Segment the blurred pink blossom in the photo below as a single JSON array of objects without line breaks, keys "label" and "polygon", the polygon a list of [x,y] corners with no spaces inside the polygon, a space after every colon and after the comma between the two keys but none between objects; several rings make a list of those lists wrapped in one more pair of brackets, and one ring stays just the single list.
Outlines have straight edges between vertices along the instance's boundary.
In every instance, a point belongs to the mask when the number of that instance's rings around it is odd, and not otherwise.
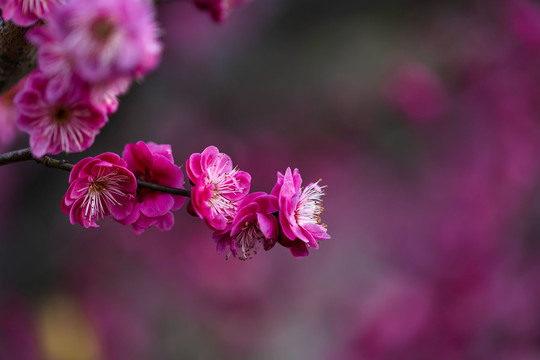
[{"label": "blurred pink blossom", "polygon": [[63,2],[63,0],[0,0],[0,7],[2,10],[2,19],[9,20],[20,26],[27,27],[33,24],[38,20],[46,18],[50,11]]},{"label": "blurred pink blossom", "polygon": [[80,152],[90,147],[93,143],[95,137],[108,120],[104,110],[93,105],[80,87],[77,91],[71,91],[59,94],[57,98],[50,98],[46,96],[46,90],[51,80],[36,70],[28,78],[23,89],[16,96],[14,100],[19,112],[18,123],[20,129],[30,134],[30,144],[33,155],[39,158],[47,154],[57,154],[61,152]]},{"label": "blurred pink blossom", "polygon": [[424,65],[419,63],[402,65],[396,72],[390,82],[386,91],[388,97],[393,104],[409,119],[416,122],[428,122],[436,120],[442,116],[448,104],[448,99],[440,80],[434,72]]},{"label": "blurred pink blossom", "polygon": [[0,146],[9,146],[16,136],[17,134],[17,118],[19,113],[14,103],[14,98],[17,94],[24,86],[26,80],[26,76],[14,86],[0,96]]},{"label": "blurred pink blossom", "polygon": [[194,0],[197,7],[201,9],[209,11],[213,19],[218,22],[222,22],[226,20],[230,13],[233,8],[240,5],[248,1],[246,0]]},{"label": "blurred pink blossom", "polygon": [[[40,58],[48,54],[56,54],[58,61],[70,63],[77,75],[87,82],[99,82],[125,76],[140,77],[153,68],[158,64],[161,50],[161,46],[157,38],[157,25],[153,19],[153,11],[151,6],[146,0],[125,0],[121,1],[99,0],[89,2],[85,0],[73,0],[64,5],[57,8],[51,15],[49,20],[44,26],[43,35],[38,38]],[[52,62],[43,63],[39,66],[55,66]],[[64,56],[64,60],[59,59]]]}]

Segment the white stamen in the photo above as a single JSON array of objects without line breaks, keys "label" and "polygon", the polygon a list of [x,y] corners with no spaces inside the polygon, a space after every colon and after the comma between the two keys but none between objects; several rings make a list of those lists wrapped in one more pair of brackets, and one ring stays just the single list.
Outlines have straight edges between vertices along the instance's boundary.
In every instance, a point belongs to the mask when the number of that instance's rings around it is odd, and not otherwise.
[{"label": "white stamen", "polygon": [[107,174],[103,174],[104,169],[101,169],[91,183],[86,187],[77,191],[80,192],[87,192],[81,205],[85,209],[83,217],[91,223],[104,218],[109,211],[110,206],[123,206],[117,199],[118,196],[123,197],[128,197],[121,189],[121,183],[128,181],[129,177],[125,175],[120,175],[116,170]]},{"label": "white stamen", "polygon": [[229,200],[223,195],[230,194],[237,195],[245,192],[247,189],[239,187],[235,176],[239,170],[235,168],[229,172],[223,172],[229,161],[222,161],[224,154],[219,154],[212,165],[208,167],[208,170],[206,178],[206,184],[214,184],[213,197],[207,202],[210,208],[213,216],[220,214],[224,216],[228,221],[232,221],[237,209],[236,201]]},{"label": "white stamen", "polygon": [[247,260],[252,258],[252,253],[255,254],[257,253],[257,243],[264,239],[264,236],[256,223],[246,223],[241,232],[236,236],[235,240],[236,248],[240,253],[239,260]]},{"label": "white stamen", "polygon": [[324,209],[321,205],[325,186],[317,186],[320,181],[320,178],[317,182],[309,184],[303,191],[299,199],[295,212],[297,223],[300,225],[311,223],[312,224],[318,224],[321,220],[320,215]]}]

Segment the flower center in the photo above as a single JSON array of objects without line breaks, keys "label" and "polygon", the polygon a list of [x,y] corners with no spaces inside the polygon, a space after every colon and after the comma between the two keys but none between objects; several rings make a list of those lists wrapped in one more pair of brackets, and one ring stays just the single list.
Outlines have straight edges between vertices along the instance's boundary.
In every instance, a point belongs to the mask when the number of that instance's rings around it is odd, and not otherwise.
[{"label": "flower center", "polygon": [[62,106],[58,106],[54,108],[52,112],[52,116],[53,120],[57,123],[64,123],[68,121],[70,117],[71,113],[70,109],[66,107]]},{"label": "flower center", "polygon": [[235,240],[236,246],[240,254],[239,259],[242,260],[247,260],[252,258],[252,254],[257,254],[257,247],[256,249],[257,242],[264,240],[264,236],[259,228],[257,224],[251,223],[246,222],[240,233],[236,236]]},{"label": "flower center", "polygon": [[106,18],[99,18],[93,23],[91,27],[91,31],[93,38],[102,43],[107,42],[115,31],[115,25],[110,19]]},{"label": "flower center", "polygon": [[321,220],[320,215],[324,209],[321,205],[325,186],[318,186],[318,183],[322,180],[318,180],[317,182],[309,184],[303,191],[298,202],[295,213],[297,222],[301,225],[309,223],[314,224],[318,224]]},{"label": "flower center", "polygon": [[235,201],[229,200],[227,195],[236,195],[246,192],[245,188],[240,187],[235,177],[239,170],[235,168],[228,172],[223,171],[230,160],[222,161],[223,155],[219,153],[219,155],[211,166],[208,167],[208,172],[206,178],[206,185],[213,185],[212,196],[208,202],[213,215],[221,214],[230,222],[232,221],[235,215],[237,207],[237,202]]},{"label": "flower center", "polygon": [[83,188],[78,191],[86,191],[86,194],[82,203],[82,207],[84,208],[84,217],[91,223],[101,218],[102,220],[109,211],[109,206],[123,206],[115,197],[127,197],[128,195],[121,190],[121,183],[126,182],[129,178],[124,175],[120,175],[115,171],[103,175],[100,171],[94,180],[89,184],[87,188]]}]

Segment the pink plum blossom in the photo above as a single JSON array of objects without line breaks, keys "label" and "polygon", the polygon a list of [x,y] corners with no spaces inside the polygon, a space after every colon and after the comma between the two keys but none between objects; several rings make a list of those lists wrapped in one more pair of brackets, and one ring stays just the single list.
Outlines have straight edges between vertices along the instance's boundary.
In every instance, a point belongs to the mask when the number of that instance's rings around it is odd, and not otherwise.
[{"label": "pink plum blossom", "polygon": [[216,231],[213,237],[217,244],[217,250],[219,255],[225,251],[227,246],[231,247],[227,259],[231,254],[242,260],[250,259],[252,255],[257,253],[257,248],[261,243],[265,251],[270,250],[276,243],[279,233],[279,225],[277,219],[272,213],[277,212],[278,208],[278,201],[277,197],[262,192],[250,193],[239,202],[236,215],[229,229],[225,231]]},{"label": "pink plum blossom", "polygon": [[23,89],[14,99],[16,105],[19,111],[18,124],[20,129],[30,134],[30,145],[34,156],[41,157],[47,154],[57,154],[61,152],[80,152],[88,148],[93,144],[94,138],[107,121],[105,110],[94,106],[81,91],[76,91],[64,93],[58,98],[47,98],[45,92],[50,80],[38,72],[34,72],[29,77]]},{"label": "pink plum blossom", "polygon": [[222,22],[226,20],[230,13],[233,7],[235,7],[246,2],[245,0],[195,0],[195,5],[201,9],[209,11],[213,19],[217,22]]},{"label": "pink plum blossom", "polygon": [[35,45],[36,44],[39,69],[42,74],[49,78],[49,82],[46,89],[46,96],[49,98],[57,98],[61,94],[73,91],[81,91],[87,93],[93,104],[99,107],[103,107],[108,115],[115,112],[118,106],[117,96],[126,92],[130,85],[132,79],[128,76],[116,76],[98,81],[95,79],[89,80],[83,80],[76,72],[76,60],[73,55],[69,54],[67,50],[59,40],[55,38],[56,34],[53,31],[50,26],[41,26],[30,29],[27,34],[27,39]]},{"label": "pink plum blossom", "polygon": [[[179,167],[175,165],[170,145],[159,145],[152,142],[145,143],[140,141],[135,144],[127,144],[122,155],[129,170],[133,172],[137,179],[160,185],[178,188],[183,188],[183,175]],[[130,214],[120,222],[124,224],[131,224],[136,233],[140,234],[147,228],[155,224],[160,231],[170,230],[174,224],[174,217],[171,210],[177,210],[186,202],[184,197],[156,191],[140,187],[137,192],[133,208]]]},{"label": "pink plum blossom", "polygon": [[48,73],[50,69],[61,66],[57,64],[69,64],[80,78],[91,83],[106,81],[120,77],[140,77],[157,65],[162,47],[157,39],[157,26],[153,18],[153,11],[149,2],[142,0],[127,0],[121,1],[99,0],[90,1],[84,0],[72,0],[52,13],[44,29],[31,35],[31,41],[39,44],[39,53],[40,67],[47,67],[43,71]]},{"label": "pink plum blossom", "polygon": [[106,153],[93,157],[88,157],[78,162],[71,171],[69,179],[70,186],[62,201],[61,208],[64,213],[69,215],[71,224],[78,223],[87,228],[100,226],[95,222],[110,215],[117,221],[121,221],[131,214],[133,207],[133,201],[137,187],[135,176],[126,167],[126,162],[114,153]]},{"label": "pink plum blossom", "polygon": [[289,247],[292,253],[295,257],[299,257],[308,255],[308,247],[318,249],[318,241],[331,238],[330,237],[324,224],[320,224],[320,215],[323,210],[321,204],[324,193],[324,186],[319,186],[317,182],[308,184],[305,188],[301,187],[302,179],[297,168],[292,172],[288,167],[284,175],[279,172],[277,182],[272,191],[271,194],[278,197],[279,211],[279,217],[283,235],[279,240],[282,245]]},{"label": "pink plum blossom", "polygon": [[5,20],[10,20],[14,23],[20,26],[27,27],[31,25],[40,19],[42,19],[55,7],[63,2],[62,0],[0,0],[0,7],[2,11],[2,18]]},{"label": "pink plum blossom", "polygon": [[206,221],[209,227],[215,230],[225,230],[228,224],[231,224],[237,211],[237,202],[246,196],[249,191],[251,179],[249,173],[233,168],[231,159],[228,155],[219,152],[218,148],[214,146],[209,146],[201,153],[195,153],[190,156],[186,163],[186,170],[190,180],[194,185],[191,190],[191,202],[193,210],[198,216]]}]

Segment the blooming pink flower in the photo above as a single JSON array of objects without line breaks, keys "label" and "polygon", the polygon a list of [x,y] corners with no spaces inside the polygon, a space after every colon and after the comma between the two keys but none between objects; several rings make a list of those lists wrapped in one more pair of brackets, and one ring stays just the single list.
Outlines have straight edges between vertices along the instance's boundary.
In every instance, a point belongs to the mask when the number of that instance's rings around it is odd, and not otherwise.
[{"label": "blooming pink flower", "polygon": [[73,0],[58,8],[51,15],[44,32],[35,34],[32,42],[39,43],[40,51],[40,66],[47,67],[54,67],[53,60],[41,65],[41,59],[48,56],[50,60],[56,59],[60,62],[69,62],[74,68],[77,75],[87,82],[94,83],[125,76],[139,77],[156,66],[160,56],[161,46],[157,39],[157,26],[153,19],[152,7],[146,0],[125,0],[121,1],[101,0]]},{"label": "blooming pink flower", "polygon": [[59,94],[60,98],[51,98],[46,96],[46,89],[50,80],[38,72],[35,72],[29,76],[24,88],[14,99],[16,105],[19,111],[18,124],[20,129],[30,134],[30,145],[34,156],[41,157],[46,154],[56,154],[62,152],[80,152],[90,147],[93,143],[95,137],[99,131],[105,124],[107,120],[105,109],[95,107],[81,91],[75,91]]},{"label": "blooming pink flower", "polygon": [[207,222],[208,226],[215,230],[224,230],[228,224],[231,224],[237,210],[237,202],[243,198],[249,192],[251,177],[248,173],[232,167],[232,162],[229,156],[219,152],[218,148],[214,146],[209,146],[201,153],[195,153],[190,156],[186,163],[186,170],[190,179],[194,184],[191,190],[191,203],[196,214]]},{"label": "blooming pink flower", "polygon": [[320,215],[323,210],[321,204],[322,200],[321,198],[324,194],[323,187],[319,186],[318,182],[308,184],[305,188],[301,188],[302,179],[297,168],[292,173],[289,167],[284,175],[279,172],[277,182],[272,191],[271,194],[278,197],[279,209],[279,217],[282,230],[284,236],[279,239],[281,244],[290,248],[292,254],[296,257],[304,256],[308,255],[308,247],[318,249],[318,241],[331,238],[327,233],[325,225],[320,225]]},{"label": "blooming pink flower", "polygon": [[126,162],[114,153],[105,153],[94,157],[88,157],[78,162],[71,171],[69,180],[70,186],[62,201],[61,208],[64,213],[69,215],[71,224],[79,223],[86,228],[100,226],[95,222],[110,215],[116,220],[120,221],[126,218],[131,213],[133,206],[133,200],[137,187],[135,176],[126,167]]},{"label": "blooming pink flower", "polygon": [[[126,162],[128,169],[132,171],[137,179],[160,185],[179,188],[183,188],[183,175],[179,167],[175,165],[170,145],[159,145],[152,142],[145,143],[140,141],[135,144],[127,144],[122,155]],[[162,231],[170,230],[174,224],[174,217],[171,211],[179,209],[185,202],[185,197],[155,191],[144,188],[138,188],[132,212],[120,223],[131,224],[136,233],[141,233],[150,226],[155,225]]]},{"label": "blooming pink flower", "polygon": [[243,260],[250,259],[252,255],[257,253],[257,248],[260,242],[266,251],[270,250],[276,243],[279,233],[279,225],[277,219],[272,213],[277,212],[278,208],[278,201],[277,197],[262,192],[250,193],[239,202],[237,212],[231,225],[226,231],[215,231],[213,237],[217,244],[217,248],[218,254],[223,253],[228,245],[231,249],[227,258],[232,254],[236,258],[240,252],[239,259]]},{"label": "blooming pink flower", "polygon": [[40,19],[44,18],[54,7],[63,2],[62,0],[0,0],[0,7],[2,11],[2,18],[5,20],[10,20],[17,25],[26,27],[31,25]]},{"label": "blooming pink flower", "polygon": [[217,22],[222,22],[226,20],[230,13],[233,7],[237,6],[246,2],[245,0],[195,0],[195,5],[201,9],[209,11],[213,19]]}]

